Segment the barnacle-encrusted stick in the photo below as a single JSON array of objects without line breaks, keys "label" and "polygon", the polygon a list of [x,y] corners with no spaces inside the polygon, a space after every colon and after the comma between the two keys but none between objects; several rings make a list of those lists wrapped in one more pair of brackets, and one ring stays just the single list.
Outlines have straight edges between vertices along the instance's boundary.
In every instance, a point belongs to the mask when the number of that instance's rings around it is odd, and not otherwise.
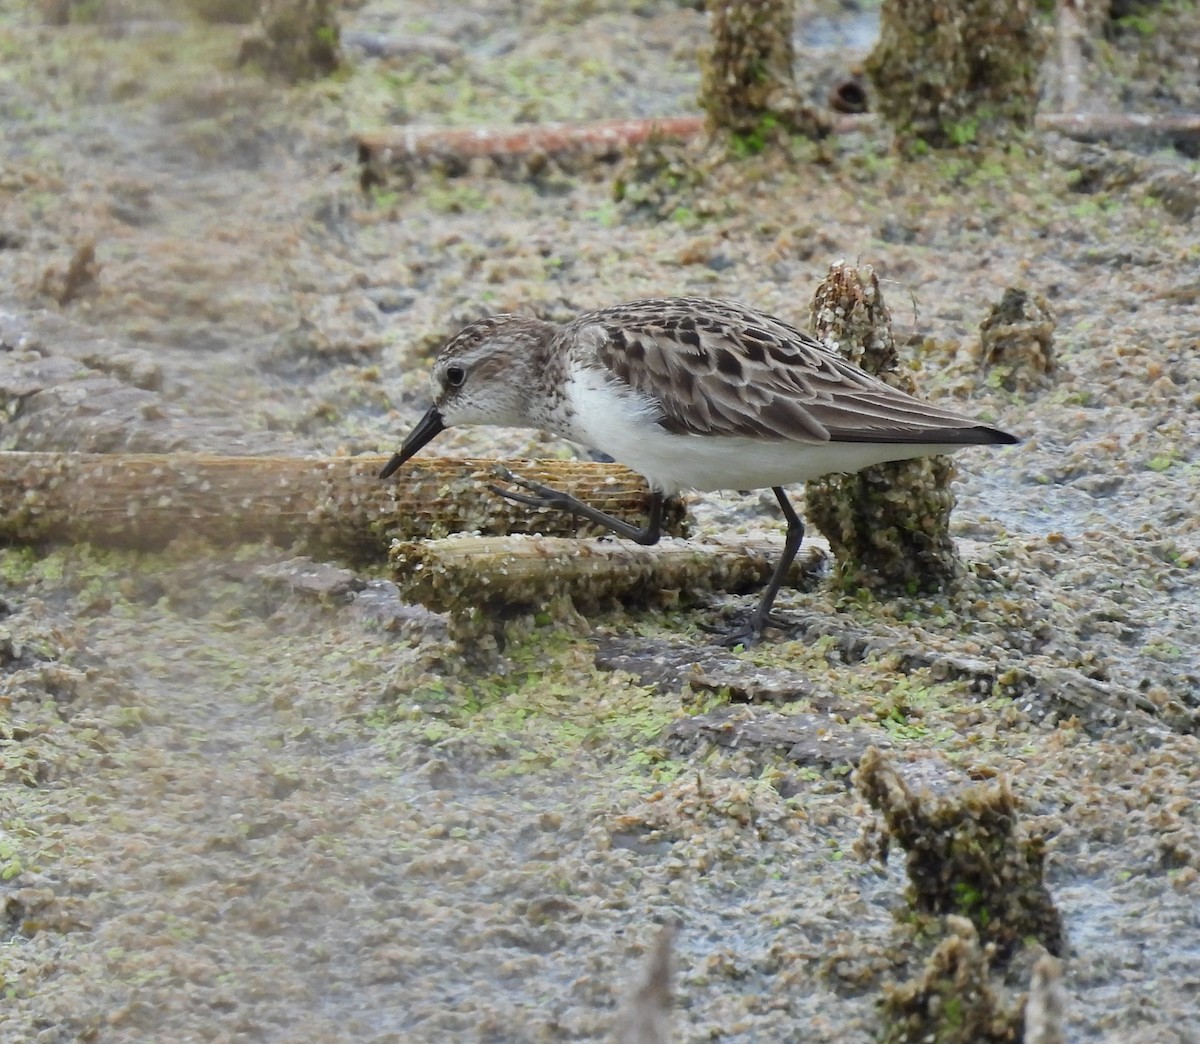
[{"label": "barnacle-encrusted stick", "polygon": [[[413,461],[390,483],[377,480],[383,457],[270,458],[180,454],[89,454],[0,452],[0,543],[91,543],[112,548],[155,549],[180,536],[196,536],[224,544],[269,540],[284,544],[298,543],[308,550],[379,558],[393,538],[417,539],[457,532],[574,534],[588,531],[585,522],[561,512],[533,511],[494,495],[487,487],[496,480],[494,460],[429,457]],[[621,466],[578,461],[507,461],[522,477],[561,489],[606,513],[639,521],[647,514],[648,494],[644,479]],[[678,533],[682,527],[683,506],[673,501],[665,510],[664,531]]]},{"label": "barnacle-encrusted stick", "polygon": [[[747,592],[765,584],[780,553],[780,541],[725,541],[705,543],[666,540],[649,547],[612,539],[570,539],[551,537],[486,537],[466,535],[431,541],[403,541],[392,545],[391,558],[393,577],[406,600],[417,601],[438,612],[461,614],[542,607],[564,592],[570,595],[577,609],[634,604],[695,604],[711,591]],[[825,556],[825,550],[809,545],[794,561],[789,578],[795,584]]]}]

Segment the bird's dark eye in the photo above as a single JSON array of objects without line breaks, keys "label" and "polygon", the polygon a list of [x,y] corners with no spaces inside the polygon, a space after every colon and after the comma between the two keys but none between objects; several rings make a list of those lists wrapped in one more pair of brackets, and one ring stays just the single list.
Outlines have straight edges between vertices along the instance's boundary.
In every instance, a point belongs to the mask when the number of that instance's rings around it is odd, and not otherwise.
[{"label": "bird's dark eye", "polygon": [[466,371],[463,367],[455,365],[447,368],[445,376],[447,384],[451,387],[458,387],[462,385],[466,378]]}]

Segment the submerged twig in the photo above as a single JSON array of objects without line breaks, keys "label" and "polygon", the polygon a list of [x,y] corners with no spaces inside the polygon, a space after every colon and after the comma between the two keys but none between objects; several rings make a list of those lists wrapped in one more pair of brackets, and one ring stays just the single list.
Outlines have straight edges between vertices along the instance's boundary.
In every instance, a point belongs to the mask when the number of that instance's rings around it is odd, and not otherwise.
[{"label": "submerged twig", "polygon": [[673,943],[678,930],[674,924],[668,924],[661,928],[652,944],[643,969],[641,979],[626,998],[616,1019],[611,1037],[613,1044],[669,1044],[672,1038],[671,1027]]}]

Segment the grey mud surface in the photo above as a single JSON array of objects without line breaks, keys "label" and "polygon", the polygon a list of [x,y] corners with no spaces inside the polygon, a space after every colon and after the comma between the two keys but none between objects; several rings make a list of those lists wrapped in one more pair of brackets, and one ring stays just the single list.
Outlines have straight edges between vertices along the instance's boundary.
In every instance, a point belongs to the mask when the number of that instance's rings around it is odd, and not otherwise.
[{"label": "grey mud surface", "polygon": [[[895,914],[904,909],[904,859],[862,860],[873,816],[852,786],[852,768],[868,743],[885,748],[911,784],[942,788],[1005,774],[1031,828],[1048,837],[1047,882],[1066,923],[1069,1040],[1144,1043],[1200,1041],[1200,746],[1196,738],[1200,661],[1200,236],[1196,162],[1172,151],[1140,156],[1058,140],[978,157],[896,161],[876,132],[847,135],[825,151],[717,167],[657,217],[611,198],[612,170],[452,179],[423,170],[364,196],[357,187],[351,132],[406,122],[466,124],[692,113],[705,16],[680,3],[432,3],[371,0],[343,17],[360,42],[347,75],[290,89],[233,66],[240,32],[149,3],[91,4],[98,23],[47,28],[32,5],[0,2],[0,450],[389,453],[423,409],[428,355],[460,323],[486,312],[526,307],[555,318],[641,295],[695,293],[736,298],[804,324],[814,287],[840,256],[876,267],[923,389],[1022,434],[1018,448],[960,455],[956,533],[967,571],[959,588],[936,598],[869,603],[840,598],[823,584],[780,600],[799,628],[745,654],[705,649],[704,611],[515,621],[502,654],[469,659],[432,614],[399,603],[383,568],[325,568],[275,548],[210,549],[180,537],[163,555],[113,554],[86,548],[0,548],[0,982],[0,1039],[16,1041],[537,1041],[602,1039],[661,922],[678,921],[675,1031],[679,1040],[860,1042],[876,1039],[883,986],[921,971]],[[1197,110],[1200,21],[1180,4],[1119,28],[1097,47],[1090,106]],[[977,362],[979,325],[1009,285],[1043,294],[1055,317],[1059,371],[1045,387],[1014,394],[990,384]],[[800,63],[818,96],[870,46],[871,24],[808,11]],[[815,739],[791,748],[729,746],[686,722],[732,701],[735,720],[779,715],[813,728]],[[769,496],[697,499],[700,532],[779,533]],[[514,456],[572,452],[535,432],[447,433],[439,451]],[[68,262],[90,242],[99,270],[60,303]],[[361,41],[408,39],[400,54],[371,58]]]}]

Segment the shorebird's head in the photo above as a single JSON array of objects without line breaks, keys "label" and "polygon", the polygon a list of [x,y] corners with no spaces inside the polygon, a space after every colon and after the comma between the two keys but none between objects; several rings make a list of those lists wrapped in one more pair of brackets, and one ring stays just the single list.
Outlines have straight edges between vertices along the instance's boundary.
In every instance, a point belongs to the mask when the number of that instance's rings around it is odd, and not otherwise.
[{"label": "shorebird's head", "polygon": [[387,478],[444,429],[458,425],[493,424],[518,427],[530,425],[528,406],[536,372],[542,361],[542,350],[557,327],[550,323],[522,315],[501,314],[483,318],[465,327],[443,347],[434,364],[432,374],[433,404],[379,475]]}]

